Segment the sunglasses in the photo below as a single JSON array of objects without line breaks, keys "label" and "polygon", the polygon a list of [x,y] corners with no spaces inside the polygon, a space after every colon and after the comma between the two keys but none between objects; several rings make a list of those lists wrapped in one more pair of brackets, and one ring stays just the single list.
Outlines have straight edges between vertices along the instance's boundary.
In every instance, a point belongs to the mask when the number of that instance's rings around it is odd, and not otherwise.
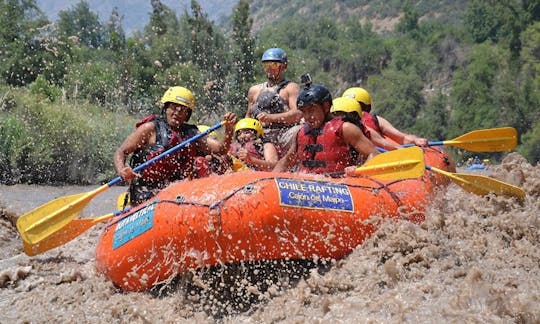
[{"label": "sunglasses", "polygon": [[267,61],[262,63],[264,69],[273,68],[273,69],[277,68],[282,64],[281,62],[271,61]]},{"label": "sunglasses", "polygon": [[170,104],[169,107],[173,112],[180,113],[187,112],[191,109],[189,107],[182,105],[176,105]]}]

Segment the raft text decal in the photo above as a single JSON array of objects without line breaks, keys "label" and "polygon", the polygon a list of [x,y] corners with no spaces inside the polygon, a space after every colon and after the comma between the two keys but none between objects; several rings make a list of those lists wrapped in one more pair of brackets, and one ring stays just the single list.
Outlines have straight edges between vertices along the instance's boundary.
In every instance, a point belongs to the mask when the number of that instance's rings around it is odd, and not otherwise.
[{"label": "raft text decal", "polygon": [[346,185],[291,179],[275,178],[278,189],[280,202],[281,205],[315,209],[350,211],[354,211],[354,207],[352,197],[349,189]]},{"label": "raft text decal", "polygon": [[152,228],[153,227],[154,213],[157,203],[153,203],[139,210],[133,214],[124,218],[117,223],[113,238],[113,249],[116,249],[121,246]]}]

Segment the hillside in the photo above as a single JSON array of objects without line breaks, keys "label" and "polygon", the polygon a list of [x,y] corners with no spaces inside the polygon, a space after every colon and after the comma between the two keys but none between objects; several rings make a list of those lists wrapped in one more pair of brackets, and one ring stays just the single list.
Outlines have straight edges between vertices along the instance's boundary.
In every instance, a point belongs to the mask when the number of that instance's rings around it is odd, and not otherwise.
[{"label": "hillside", "polygon": [[[394,26],[399,20],[405,1],[361,0],[345,0],[341,1],[325,0],[317,0],[313,1],[301,0],[288,1],[284,0],[267,1],[263,0],[252,0],[250,4],[250,13],[253,20],[253,32],[257,32],[265,26],[279,23],[298,16],[306,17],[306,27],[315,20],[326,17],[335,17],[338,22],[344,22],[349,19],[355,19],[363,23],[370,22],[374,31],[382,33],[393,30]],[[151,0],[132,0],[128,1],[116,0],[87,0],[91,10],[97,13],[101,21],[106,22],[114,7],[118,8],[123,17],[123,24],[125,31],[129,34],[141,29],[148,23],[151,10]],[[466,0],[451,1],[447,0],[435,1],[419,1],[410,1],[413,7],[423,19],[428,18],[436,18],[450,23],[454,23],[459,20],[466,5]],[[237,4],[239,0],[198,0],[199,3],[210,19],[214,21],[225,30],[229,28],[232,10]],[[52,20],[57,20],[58,11],[67,10],[74,6],[79,1],[69,0],[36,0],[37,4],[47,15]],[[162,0],[161,2],[174,10],[180,15],[190,8],[191,0]]]},{"label": "hillside", "polygon": [[[406,1],[362,0],[344,0],[340,1],[328,0],[298,0],[294,1],[282,0],[267,1],[261,0],[252,0],[250,4],[250,10],[253,21],[253,30],[257,31],[270,24],[275,24],[293,18],[301,16],[306,18],[306,28],[316,20],[322,18],[334,18],[339,22],[344,22],[350,19],[355,19],[363,23],[369,21],[376,32],[384,32],[393,30],[394,25],[398,22],[401,13]],[[422,19],[433,18],[453,24],[460,19],[468,1],[462,0],[451,1],[447,0],[435,1],[418,1],[409,1],[414,10],[416,10]]]},{"label": "hillside", "polygon": [[[119,11],[123,16],[123,26],[128,35],[137,30],[141,30],[149,21],[149,15],[152,9],[151,4],[151,0],[86,0],[89,5],[90,9],[98,14],[101,21],[103,22],[107,21],[114,7],[117,7]],[[232,8],[236,5],[237,0],[199,0],[198,2],[211,20],[219,21],[224,16],[230,16]],[[52,20],[56,20],[60,11],[69,9],[79,2],[75,0],[36,0],[37,4],[47,15]],[[186,10],[190,9],[191,0],[161,0],[162,3],[175,10],[180,15]]]}]

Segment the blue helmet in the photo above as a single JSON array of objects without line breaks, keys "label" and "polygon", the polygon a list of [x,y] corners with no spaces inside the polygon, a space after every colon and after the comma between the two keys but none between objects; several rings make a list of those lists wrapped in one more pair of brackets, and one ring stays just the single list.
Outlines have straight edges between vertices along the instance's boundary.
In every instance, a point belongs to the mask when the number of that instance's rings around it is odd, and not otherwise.
[{"label": "blue helmet", "polygon": [[312,104],[317,103],[332,102],[332,98],[331,94],[328,89],[324,86],[319,84],[315,84],[311,86],[303,89],[300,93],[297,99],[297,105],[298,109],[301,109]]},{"label": "blue helmet", "polygon": [[262,57],[262,61],[275,61],[287,64],[287,55],[283,49],[279,48],[270,48],[263,53]]}]

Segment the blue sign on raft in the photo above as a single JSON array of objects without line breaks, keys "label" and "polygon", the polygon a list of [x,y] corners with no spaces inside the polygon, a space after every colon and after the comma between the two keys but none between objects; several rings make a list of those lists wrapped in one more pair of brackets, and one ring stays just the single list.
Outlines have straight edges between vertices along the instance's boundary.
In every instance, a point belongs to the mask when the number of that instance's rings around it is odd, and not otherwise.
[{"label": "blue sign on raft", "polygon": [[153,227],[154,213],[157,203],[153,203],[124,218],[117,223],[113,237],[113,250],[121,246],[147,231]]},{"label": "blue sign on raft", "polygon": [[349,188],[345,185],[303,180],[276,178],[275,180],[278,188],[280,205],[307,208],[316,209],[345,211],[354,212],[354,205]]}]

